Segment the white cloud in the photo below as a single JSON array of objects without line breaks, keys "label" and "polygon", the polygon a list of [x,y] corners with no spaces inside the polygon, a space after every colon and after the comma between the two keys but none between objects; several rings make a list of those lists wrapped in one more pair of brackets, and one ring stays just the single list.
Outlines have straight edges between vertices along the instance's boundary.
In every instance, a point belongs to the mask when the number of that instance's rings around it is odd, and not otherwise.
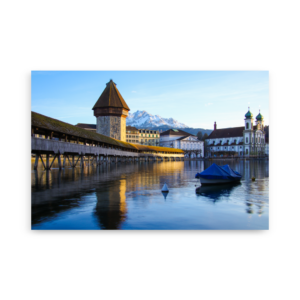
[{"label": "white cloud", "polygon": [[214,104],[212,103],[209,103],[205,104],[206,107]]},{"label": "white cloud", "polygon": [[138,93],[136,91],[132,91],[132,93]]}]

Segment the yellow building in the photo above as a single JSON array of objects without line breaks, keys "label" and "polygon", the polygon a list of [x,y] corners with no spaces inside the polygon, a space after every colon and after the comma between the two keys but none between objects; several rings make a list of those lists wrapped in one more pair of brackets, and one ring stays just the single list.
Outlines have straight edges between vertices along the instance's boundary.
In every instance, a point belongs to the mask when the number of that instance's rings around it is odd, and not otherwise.
[{"label": "yellow building", "polygon": [[155,146],[159,146],[160,136],[160,134],[158,130],[143,129],[139,129],[139,143],[142,145],[148,145]]},{"label": "yellow building", "polygon": [[126,126],[126,142],[131,143],[137,144],[141,143],[139,141],[139,130],[137,128],[130,126]]}]

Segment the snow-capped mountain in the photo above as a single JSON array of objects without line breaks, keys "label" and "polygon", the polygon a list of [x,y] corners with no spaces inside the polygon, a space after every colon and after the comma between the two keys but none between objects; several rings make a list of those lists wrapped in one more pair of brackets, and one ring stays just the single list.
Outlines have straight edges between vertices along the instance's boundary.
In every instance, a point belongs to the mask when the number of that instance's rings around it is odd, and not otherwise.
[{"label": "snow-capped mountain", "polygon": [[164,126],[164,125],[169,126],[172,128],[187,128],[188,126],[175,120],[172,118],[163,118],[157,115],[154,115],[150,114],[144,110],[145,111],[139,111],[139,110],[134,113],[129,113],[129,114],[126,120],[126,125],[129,126],[133,126],[139,128],[151,128],[155,127]]}]

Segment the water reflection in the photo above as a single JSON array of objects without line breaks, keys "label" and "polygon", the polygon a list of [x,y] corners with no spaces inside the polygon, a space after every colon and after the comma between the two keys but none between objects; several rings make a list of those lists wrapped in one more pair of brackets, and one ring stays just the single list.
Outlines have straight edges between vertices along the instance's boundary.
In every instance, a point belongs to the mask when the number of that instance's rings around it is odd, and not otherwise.
[{"label": "water reflection", "polygon": [[[224,229],[232,219],[234,224],[230,228],[243,229],[242,221],[245,217],[254,219],[258,216],[263,220],[261,224],[256,220],[253,227],[266,228],[268,224],[268,203],[269,175],[268,162],[260,161],[233,161],[228,164],[243,175],[241,184],[225,186],[202,186],[195,195],[195,185],[199,186],[199,180],[194,178],[195,174],[207,168],[213,162],[201,161],[183,161],[178,162],[150,162],[107,164],[96,166],[88,166],[84,168],[65,168],[61,170],[54,168],[49,172],[40,167],[36,171],[32,170],[31,182],[32,194],[32,229],[137,229],[143,225],[143,229],[151,228],[146,226],[148,217],[152,229],[181,228],[181,224],[186,229],[203,229],[211,228],[210,220],[206,216],[206,212],[213,213],[220,223],[217,228]],[[165,195],[161,193],[161,189],[165,182],[171,191]],[[226,214],[219,214],[218,210],[226,208]],[[229,163],[220,161],[219,166]],[[225,215],[232,214],[230,221]],[[250,181],[252,177],[256,178],[255,182]]]},{"label": "water reflection", "polygon": [[230,196],[231,192],[239,186],[242,184],[240,183],[236,183],[234,184],[225,184],[219,185],[205,186],[201,186],[196,189],[196,192],[197,196],[201,196],[205,197],[214,202],[219,201],[225,197],[225,198]]},{"label": "water reflection", "polygon": [[125,221],[127,212],[126,199],[125,192],[126,194],[126,180],[119,180],[117,184],[110,185],[104,186],[105,189],[97,190],[96,193],[97,202],[95,210],[95,215],[98,220],[100,228],[105,229],[119,229],[123,221]]}]

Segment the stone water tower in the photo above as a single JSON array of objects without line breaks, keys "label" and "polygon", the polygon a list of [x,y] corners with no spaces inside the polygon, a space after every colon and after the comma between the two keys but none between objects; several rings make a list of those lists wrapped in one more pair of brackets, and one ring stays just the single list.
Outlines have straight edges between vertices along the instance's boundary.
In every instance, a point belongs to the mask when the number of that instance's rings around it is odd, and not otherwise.
[{"label": "stone water tower", "polygon": [[106,87],[100,96],[93,108],[94,112],[94,115],[97,119],[96,132],[112,138],[126,142],[126,118],[128,115],[129,110],[130,110],[125,101],[116,87],[116,85],[111,79],[106,85]]}]

